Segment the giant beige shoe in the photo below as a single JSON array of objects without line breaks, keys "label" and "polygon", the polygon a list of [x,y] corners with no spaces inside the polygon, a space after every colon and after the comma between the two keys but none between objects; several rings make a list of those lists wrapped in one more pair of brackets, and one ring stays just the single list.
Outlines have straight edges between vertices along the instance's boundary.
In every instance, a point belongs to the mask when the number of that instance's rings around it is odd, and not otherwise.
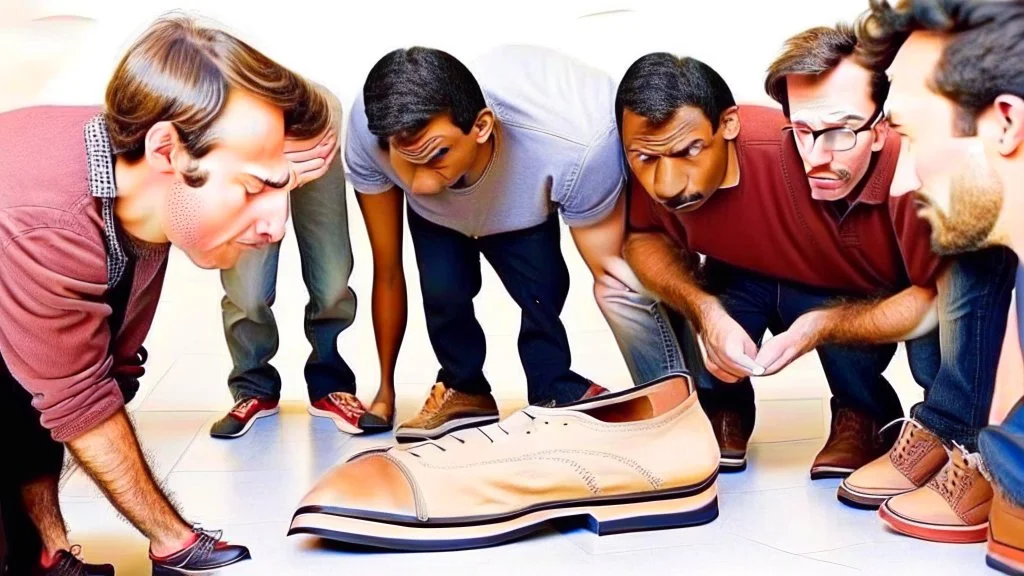
[{"label": "giant beige shoe", "polygon": [[530,406],[495,424],[452,433],[434,441],[363,452],[328,472],[302,501],[293,518],[289,534],[304,533],[354,544],[404,550],[452,550],[494,545],[540,529],[550,520],[582,518],[593,532],[604,534],[707,524],[718,516],[717,496],[718,444],[687,377],[667,380],[554,408]]}]

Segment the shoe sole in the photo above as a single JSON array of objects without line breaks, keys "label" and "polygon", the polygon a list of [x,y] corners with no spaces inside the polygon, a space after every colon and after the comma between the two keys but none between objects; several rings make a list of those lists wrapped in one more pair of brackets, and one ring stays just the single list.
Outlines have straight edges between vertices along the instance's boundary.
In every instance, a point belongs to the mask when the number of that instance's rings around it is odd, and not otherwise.
[{"label": "shoe sole", "polygon": [[844,479],[853,473],[855,469],[851,468],[828,466],[811,467],[810,474],[811,480],[832,479]]},{"label": "shoe sole", "polygon": [[1024,550],[1011,547],[992,540],[989,534],[986,562],[989,567],[1012,576],[1024,576]]},{"label": "shoe sole", "polygon": [[898,493],[889,495],[875,495],[858,492],[848,487],[844,481],[837,489],[837,498],[841,503],[854,508],[864,510],[877,510],[889,499],[902,493]]},{"label": "shoe sole", "polygon": [[879,517],[885,524],[895,531],[908,536],[930,541],[944,543],[977,543],[987,540],[988,522],[974,526],[949,526],[919,522],[903,517],[889,508],[888,503],[884,503],[878,510]]},{"label": "shoe sole", "polygon": [[332,412],[324,410],[321,410],[312,406],[308,406],[307,410],[309,414],[315,417],[327,418],[333,421],[338,429],[343,432],[352,435],[359,435],[363,433],[362,429],[349,423],[345,420]]},{"label": "shoe sole", "polygon": [[551,524],[583,526],[600,536],[622,533],[689,527],[708,523],[718,518],[717,473],[699,485],[689,488],[619,497],[612,497],[537,505],[520,512],[499,517],[474,517],[435,519],[423,521],[408,517],[377,520],[341,515],[345,510],[307,507],[299,509],[293,518],[288,534],[306,534],[353,545],[404,551],[451,551],[493,546],[526,536]]},{"label": "shoe sole", "polygon": [[237,434],[223,434],[211,432],[210,433],[211,438],[223,439],[233,439],[238,438],[246,434],[252,427],[257,420],[263,418],[278,414],[280,410],[279,406],[269,410],[262,410],[254,415],[243,427]]},{"label": "shoe sole", "polygon": [[449,433],[470,428],[474,428],[499,422],[499,416],[496,414],[492,416],[477,416],[458,418],[448,421],[436,428],[430,429],[399,427],[395,432],[395,440],[400,443],[409,443],[430,440],[435,440]]},{"label": "shoe sole", "polygon": [[251,560],[251,554],[247,552],[244,556],[221,565],[201,570],[189,570],[180,568],[152,565],[152,576],[170,576],[193,575],[200,575],[211,574],[225,568],[247,560]]},{"label": "shoe sole", "polygon": [[723,473],[737,473],[745,471],[747,467],[747,457],[743,456],[742,458],[734,458],[720,457],[719,464],[719,471]]}]

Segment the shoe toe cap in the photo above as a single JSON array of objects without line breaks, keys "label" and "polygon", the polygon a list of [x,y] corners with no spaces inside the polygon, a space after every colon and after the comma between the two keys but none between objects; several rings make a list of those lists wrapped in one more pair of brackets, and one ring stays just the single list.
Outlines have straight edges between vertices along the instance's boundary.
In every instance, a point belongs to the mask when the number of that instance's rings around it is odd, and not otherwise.
[{"label": "shoe toe cap", "polygon": [[322,477],[301,502],[297,513],[312,512],[341,515],[368,516],[379,514],[416,517],[416,508],[413,490],[401,469],[393,461],[382,454],[377,453],[363,456],[334,467]]},{"label": "shoe toe cap", "polygon": [[960,519],[942,496],[934,490],[926,486],[891,498],[886,505],[890,512],[904,519],[917,523],[940,526],[961,526],[965,523]]}]

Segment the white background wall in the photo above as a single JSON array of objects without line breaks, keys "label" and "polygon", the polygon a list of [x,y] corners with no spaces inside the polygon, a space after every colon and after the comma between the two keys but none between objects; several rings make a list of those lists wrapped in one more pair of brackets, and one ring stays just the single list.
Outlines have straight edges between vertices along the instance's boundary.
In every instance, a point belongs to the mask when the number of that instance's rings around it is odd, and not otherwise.
[{"label": "white background wall", "polygon": [[[417,44],[443,48],[465,60],[500,43],[532,43],[554,47],[601,68],[618,80],[631,62],[649,51],[666,51],[698,57],[716,68],[728,80],[740,102],[768,102],[761,88],[764,72],[785,38],[807,27],[854,19],[867,4],[866,0],[707,1],[521,0],[503,3],[489,0],[329,2],[325,1],[163,0],[120,2],[104,0],[1,0],[0,5],[0,78],[0,109],[39,103],[101,103],[105,84],[123,49],[159,14],[179,7],[214,19],[273,58],[334,90],[345,103],[351,103],[372,64],[389,49]],[[139,403],[186,409],[223,409],[230,402],[223,382],[230,367],[220,325],[219,300],[221,293],[217,273],[194,269],[175,251],[155,326],[148,343],[152,356]],[[563,318],[570,333],[576,370],[612,387],[629,385],[625,367],[591,295],[591,278],[566,233],[563,244],[572,275],[572,291]],[[816,437],[827,411],[821,398],[828,393],[813,354],[757,387],[760,400],[786,400],[775,415],[784,429],[761,438]],[[519,313],[488,268],[477,308],[489,340],[488,372],[500,395],[523,396],[525,383],[515,347]],[[276,311],[281,326],[282,348],[275,363],[285,376],[285,398],[305,398],[300,369],[308,351],[300,325],[305,298],[294,241],[286,237],[282,258]],[[371,271],[365,230],[350,192],[350,216],[356,263],[352,285],[362,299],[357,324],[341,337],[341,349],[356,371],[366,399],[379,381],[368,306]],[[407,239],[406,265],[410,291],[410,321],[397,376],[400,394],[423,395],[437,368],[425,332],[411,247]],[[908,402],[920,394],[899,359],[890,371]]]}]

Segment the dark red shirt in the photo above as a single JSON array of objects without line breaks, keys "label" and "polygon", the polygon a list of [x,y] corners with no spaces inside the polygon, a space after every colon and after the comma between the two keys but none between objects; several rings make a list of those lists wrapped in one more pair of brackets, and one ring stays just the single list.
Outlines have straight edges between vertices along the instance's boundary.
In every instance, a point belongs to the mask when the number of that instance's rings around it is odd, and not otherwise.
[{"label": "dark red shirt", "polygon": [[123,236],[122,243],[129,266],[122,281],[113,289],[108,288],[108,248],[106,230],[99,199],[91,193],[90,176],[103,177],[90,168],[84,127],[101,109],[94,107],[38,107],[0,113],[0,340],[0,361],[33,397],[32,404],[41,414],[41,422],[58,442],[73,439],[103,422],[125,404],[118,380],[139,375],[137,354],[152,324],[162,286],[170,245],[151,245]]},{"label": "dark red shirt", "polygon": [[741,130],[736,142],[740,179],[738,186],[718,190],[704,205],[689,214],[670,211],[652,199],[634,178],[629,189],[629,231],[664,233],[682,248],[763,275],[847,294],[878,295],[895,293],[912,285],[933,286],[942,261],[931,251],[929,223],[917,217],[911,195],[890,198],[889,191],[899,153],[899,138],[893,133],[881,152],[877,153],[860,186],[849,197],[857,199],[842,217],[830,204],[813,199],[798,151],[790,135],[782,130],[787,122],[780,111],[768,107],[742,106],[739,110]]}]

